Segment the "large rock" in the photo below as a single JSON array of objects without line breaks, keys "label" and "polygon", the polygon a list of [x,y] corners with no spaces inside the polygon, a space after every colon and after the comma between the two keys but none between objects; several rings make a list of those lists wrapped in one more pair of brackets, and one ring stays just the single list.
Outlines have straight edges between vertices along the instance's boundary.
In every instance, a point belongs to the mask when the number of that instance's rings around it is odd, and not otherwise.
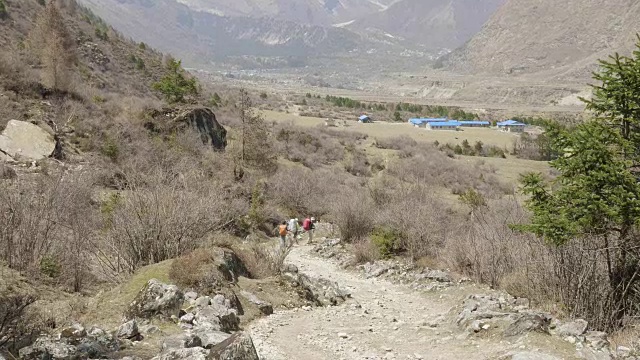
[{"label": "large rock", "polygon": [[75,360],[81,358],[76,346],[64,343],[48,337],[41,337],[31,346],[20,349],[19,353],[20,359],[27,360],[39,360],[43,359],[54,360]]},{"label": "large rock", "polygon": [[140,334],[136,320],[135,319],[127,322],[121,325],[118,329],[115,336],[122,339],[137,340],[140,338]]},{"label": "large rock", "polygon": [[193,347],[189,348],[175,349],[170,349],[161,353],[157,356],[151,359],[154,360],[204,360],[208,359],[209,354],[209,350],[199,347]]},{"label": "large rock", "polygon": [[193,323],[196,328],[217,331],[230,332],[239,330],[239,323],[240,321],[237,315],[237,311],[234,309],[221,304],[217,302],[212,302],[212,304],[198,310],[195,315],[195,319]]},{"label": "large rock", "polygon": [[588,321],[581,319],[577,319],[570,322],[563,324],[556,329],[556,335],[563,337],[577,337],[583,335],[586,331],[588,327]]},{"label": "large rock", "polygon": [[41,128],[30,123],[16,120],[10,120],[5,129],[0,136],[0,152],[4,153],[5,157],[10,157],[17,160],[22,160],[29,161],[40,160],[49,157],[55,149],[55,141],[52,135]]},{"label": "large rock", "polygon": [[342,290],[337,283],[321,278],[316,278],[310,277],[302,273],[286,273],[282,275],[284,279],[290,282],[295,286],[300,286],[304,291],[304,296],[309,300],[320,306],[324,306],[337,305],[343,303],[351,295],[346,291]]},{"label": "large rock", "polygon": [[202,346],[203,348],[210,349],[226,340],[233,335],[219,331],[215,331],[200,329],[202,330],[195,329],[194,332],[201,340]]},{"label": "large rock", "polygon": [[155,317],[159,317],[169,319],[173,316],[178,316],[184,300],[183,293],[179,290],[177,286],[164,284],[155,279],[151,279],[138,294],[125,313],[125,319],[145,318],[147,319]]},{"label": "large rock", "polygon": [[518,314],[516,319],[504,331],[505,336],[515,336],[522,335],[529,332],[533,332],[548,333],[549,326],[551,322],[551,318],[545,314],[530,312]]},{"label": "large rock", "polygon": [[240,333],[236,333],[226,340],[212,348],[209,357],[212,360],[259,360],[257,353],[252,340],[248,334]]},{"label": "large rock", "polygon": [[269,315],[273,314],[273,308],[272,304],[262,300],[259,298],[254,294],[244,290],[240,291],[240,295],[256,306],[257,306],[260,312],[265,315]]},{"label": "large rock", "polygon": [[151,117],[155,120],[144,125],[147,129],[157,133],[172,134],[178,132],[182,132],[189,129],[192,129],[198,132],[203,143],[210,145],[214,150],[222,150],[226,148],[227,143],[226,136],[227,132],[225,128],[219,124],[213,111],[207,108],[198,107],[189,109],[177,109],[167,108],[151,113]]},{"label": "large rock", "polygon": [[165,338],[162,347],[163,351],[169,351],[174,349],[189,348],[199,347],[203,347],[202,341],[200,337],[192,333],[187,332]]}]

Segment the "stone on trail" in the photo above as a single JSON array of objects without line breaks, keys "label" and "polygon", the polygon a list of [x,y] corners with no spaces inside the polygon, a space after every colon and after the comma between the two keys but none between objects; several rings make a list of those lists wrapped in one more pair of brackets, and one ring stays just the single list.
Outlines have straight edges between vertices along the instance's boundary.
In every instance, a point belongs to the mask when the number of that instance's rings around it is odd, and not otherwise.
[{"label": "stone on trail", "polygon": [[75,360],[80,358],[77,347],[72,345],[67,344],[48,337],[42,337],[37,339],[33,345],[20,349],[19,352],[20,359],[25,360],[39,360],[44,359],[67,360]]},{"label": "stone on trail", "polygon": [[190,348],[199,347],[203,347],[202,341],[200,337],[194,334],[190,333],[183,333],[181,334],[175,335],[167,338],[163,341],[162,348],[163,351],[169,351],[175,349]]},{"label": "stone on trail", "polygon": [[37,161],[49,157],[53,152],[55,148],[55,142],[53,136],[43,129],[28,122],[14,120],[10,120],[0,136],[0,153],[3,153],[5,158],[9,157],[16,160]]},{"label": "stone on trail", "polygon": [[205,330],[201,330],[195,329],[194,332],[201,340],[203,348],[210,349],[226,340],[233,335],[218,331]]},{"label": "stone on trail", "polygon": [[155,357],[151,360],[207,360],[209,355],[209,350],[199,347],[190,347],[192,348],[174,349],[169,349]]},{"label": "stone on trail", "polygon": [[179,290],[177,286],[164,284],[155,279],[151,279],[138,294],[125,313],[125,319],[131,319],[140,318],[149,319],[155,317],[160,317],[165,319],[169,319],[173,316],[177,316],[183,303],[184,299],[183,293]]},{"label": "stone on trail", "polygon": [[510,324],[504,331],[504,336],[515,336],[522,335],[529,332],[535,332],[548,333],[549,325],[551,321],[550,317],[544,314],[530,312],[525,313],[519,313],[515,321]]},{"label": "stone on trail", "polygon": [[260,299],[254,294],[244,290],[242,290],[239,294],[253,304],[257,306],[261,313],[265,315],[269,315],[273,314],[273,306],[269,303]]},{"label": "stone on trail", "polygon": [[576,319],[576,320],[563,324],[556,329],[556,334],[561,337],[570,337],[568,336],[577,337],[583,335],[586,331],[588,327],[588,322],[582,319]]},{"label": "stone on trail", "polygon": [[240,332],[233,335],[226,340],[212,348],[209,359],[216,360],[259,360],[258,356],[251,337],[247,334],[241,333]]},{"label": "stone on trail", "polygon": [[139,340],[140,334],[136,320],[135,319],[127,322],[121,325],[118,329],[116,333],[116,337],[123,339],[135,340]]}]

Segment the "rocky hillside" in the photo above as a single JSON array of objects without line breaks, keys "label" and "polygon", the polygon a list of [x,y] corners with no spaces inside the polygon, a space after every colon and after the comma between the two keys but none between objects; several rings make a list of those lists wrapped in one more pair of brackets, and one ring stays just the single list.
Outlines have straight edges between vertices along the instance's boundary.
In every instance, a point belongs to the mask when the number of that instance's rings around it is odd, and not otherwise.
[{"label": "rocky hillside", "polygon": [[[80,0],[86,5],[127,35],[143,40],[163,50],[179,53],[191,64],[202,67],[225,60],[237,64],[247,57],[291,58],[342,58],[346,56],[366,58],[372,63],[393,62],[399,55],[416,57],[431,56],[461,45],[474,35],[504,0],[479,1],[475,0],[455,1],[381,0],[302,1],[284,0],[272,1],[250,0],[239,1],[217,0],[161,0],[152,2],[141,0]],[[274,67],[272,60],[266,62],[265,67]],[[285,61],[281,66],[294,65]]]},{"label": "rocky hillside", "polygon": [[385,9],[367,16],[362,16],[347,27],[354,31],[364,33],[383,33],[393,37],[405,40],[410,43],[422,45],[428,49],[453,49],[463,44],[479,31],[485,23],[504,2],[504,0],[488,0],[484,1],[470,0],[405,0],[396,3]]},{"label": "rocky hillside", "polygon": [[206,66],[212,61],[241,56],[268,57],[303,57],[322,56],[331,57],[353,53],[364,53],[373,48],[387,47],[389,45],[367,40],[349,30],[293,22],[269,17],[254,18],[250,17],[230,17],[215,15],[215,11],[205,12],[195,10],[174,0],[162,0],[151,3],[140,0],[82,0],[82,2],[125,34],[145,41],[164,50],[179,53],[192,65]]},{"label": "rocky hillside", "polygon": [[624,51],[629,49],[635,39],[635,33],[640,30],[637,19],[640,14],[640,3],[633,0],[613,0],[609,1],[587,0],[564,2],[549,0],[538,1],[518,0],[509,0],[495,14],[478,34],[463,47],[451,54],[445,62],[450,69],[469,73],[512,74],[547,71],[549,76],[567,78],[587,78],[598,58],[602,58],[615,51]]}]

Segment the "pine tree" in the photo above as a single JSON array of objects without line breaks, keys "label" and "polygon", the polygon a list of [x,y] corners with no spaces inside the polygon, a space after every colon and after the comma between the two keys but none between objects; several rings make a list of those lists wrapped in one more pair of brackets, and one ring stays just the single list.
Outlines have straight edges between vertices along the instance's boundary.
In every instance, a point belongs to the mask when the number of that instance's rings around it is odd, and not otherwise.
[{"label": "pine tree", "polygon": [[166,66],[168,70],[168,74],[157,83],[153,84],[153,88],[163,94],[167,102],[172,103],[181,103],[185,102],[188,96],[198,96],[200,92],[197,81],[195,78],[189,76],[182,67],[181,62],[172,58],[167,58]]}]

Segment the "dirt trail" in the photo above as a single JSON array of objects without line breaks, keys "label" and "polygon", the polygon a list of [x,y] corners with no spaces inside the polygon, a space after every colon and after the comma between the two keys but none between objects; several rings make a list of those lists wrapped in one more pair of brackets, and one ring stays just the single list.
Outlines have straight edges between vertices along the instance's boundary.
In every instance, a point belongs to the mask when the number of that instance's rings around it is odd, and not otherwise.
[{"label": "dirt trail", "polygon": [[341,306],[322,308],[290,310],[278,312],[253,324],[250,331],[262,360],[299,359],[311,360],[320,359],[483,359],[513,358],[507,354],[518,353],[513,359],[574,359],[575,347],[548,336],[532,334],[517,338],[506,338],[497,334],[470,335],[455,325],[455,311],[450,311],[468,295],[482,290],[472,285],[457,285],[445,290],[434,292],[421,292],[377,278],[367,279],[359,273],[346,271],[327,260],[310,255],[310,246],[294,248],[287,261],[298,266],[301,272],[311,276],[322,277],[338,282],[339,286],[351,292],[353,298]]}]

